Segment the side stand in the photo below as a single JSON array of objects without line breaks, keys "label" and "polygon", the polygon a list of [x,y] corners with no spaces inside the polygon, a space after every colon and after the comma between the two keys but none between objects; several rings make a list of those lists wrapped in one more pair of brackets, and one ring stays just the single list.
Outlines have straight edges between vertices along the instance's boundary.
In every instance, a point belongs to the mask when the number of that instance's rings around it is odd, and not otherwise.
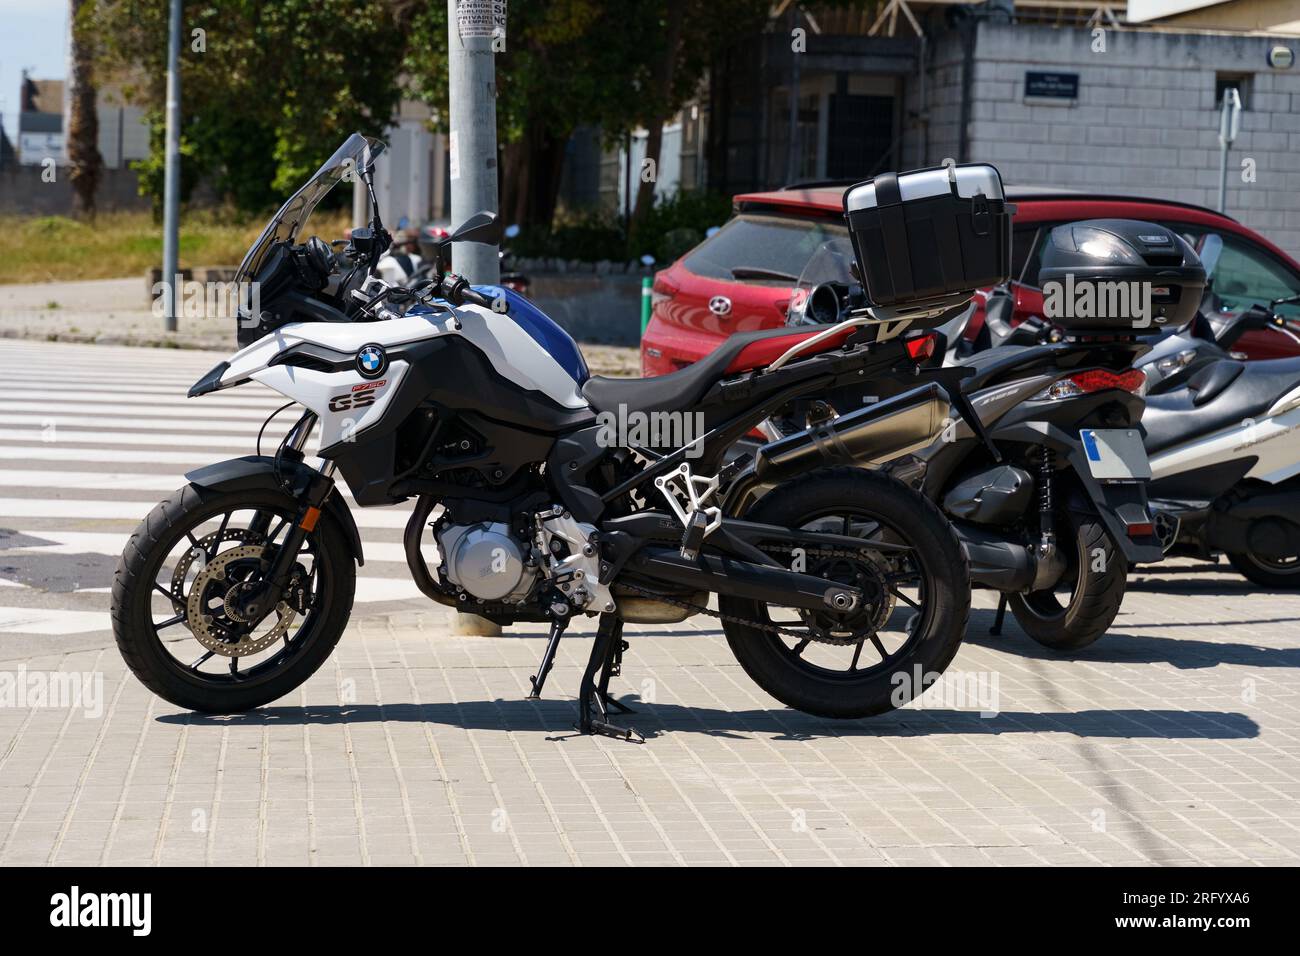
[{"label": "side stand", "polygon": [[532,700],[539,700],[543,686],[552,667],[561,637],[569,622],[569,618],[564,616],[554,618],[551,625],[548,642],[539,665],[537,674],[529,678],[533,688],[526,699]]},{"label": "side stand", "polygon": [[1000,593],[999,600],[999,604],[996,613],[995,620],[988,633],[993,636],[1001,636],[1002,632],[1002,628],[1008,604],[1008,596],[1004,593]]},{"label": "side stand", "polygon": [[602,614],[588,663],[582,678],[578,703],[578,730],[584,734],[599,734],[621,739],[643,742],[643,738],[634,730],[614,725],[608,721],[608,704],[613,704],[625,713],[627,709],[608,698],[608,682],[614,671],[620,666],[623,646],[622,637],[622,620],[612,614]]}]

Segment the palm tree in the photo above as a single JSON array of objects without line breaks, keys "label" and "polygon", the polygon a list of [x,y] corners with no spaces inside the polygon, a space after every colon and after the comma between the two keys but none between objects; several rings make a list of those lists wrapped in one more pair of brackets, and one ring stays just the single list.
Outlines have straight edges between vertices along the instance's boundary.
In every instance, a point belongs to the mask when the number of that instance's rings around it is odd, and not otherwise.
[{"label": "palm tree", "polygon": [[78,22],[80,10],[91,0],[70,0],[71,47],[71,108],[66,139],[71,183],[79,210],[90,219],[94,218],[96,210],[96,193],[103,171],[103,160],[97,146],[98,136],[98,124],[96,104],[97,95],[93,75],[93,48],[84,24]]}]

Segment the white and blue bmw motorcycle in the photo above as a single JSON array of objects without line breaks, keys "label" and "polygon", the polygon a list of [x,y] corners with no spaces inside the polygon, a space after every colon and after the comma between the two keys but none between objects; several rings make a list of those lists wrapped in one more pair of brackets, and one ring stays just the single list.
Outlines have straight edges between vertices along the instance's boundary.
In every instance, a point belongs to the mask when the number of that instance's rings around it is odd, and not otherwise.
[{"label": "white and blue bmw motorcycle", "polygon": [[[579,699],[579,725],[584,732],[630,735],[609,722],[609,680],[621,664],[623,622],[672,622],[698,613],[719,617],[733,653],[756,683],[790,707],[834,718],[886,712],[922,692],[947,666],[962,640],[969,610],[967,563],[949,526],[931,502],[888,477],[844,465],[884,462],[930,443],[950,410],[943,390],[933,383],[726,461],[733,443],[791,399],[866,376],[911,375],[935,337],[891,313],[888,336],[858,334],[879,318],[861,314],[823,332],[778,329],[735,336],[698,364],[663,378],[625,380],[590,377],[574,341],[526,300],[509,290],[477,287],[438,266],[411,288],[390,287],[374,274],[389,241],[378,215],[370,174],[381,144],[354,134],[278,212],[246,255],[238,276],[253,292],[240,315],[237,352],[190,388],[191,398],[257,381],[301,406],[302,414],[275,450],[202,467],[145,518],[124,549],[112,593],[115,636],[128,665],[145,685],[174,704],[204,712],[235,712],[272,702],[304,682],[327,658],[347,625],[364,545],[335,479],[343,477],[358,507],[411,504],[404,549],[414,581],[433,601],[501,623],[545,622],[551,634],[531,694],[539,696],[566,625],[577,614],[600,616]],[[330,189],[346,178],[361,183],[369,195],[372,220],[340,250],[306,231],[309,215]],[[479,213],[446,241],[499,242],[496,217]],[[698,429],[621,427],[657,416],[671,425],[687,415]],[[307,458],[307,440],[318,428],[316,459]]]}]

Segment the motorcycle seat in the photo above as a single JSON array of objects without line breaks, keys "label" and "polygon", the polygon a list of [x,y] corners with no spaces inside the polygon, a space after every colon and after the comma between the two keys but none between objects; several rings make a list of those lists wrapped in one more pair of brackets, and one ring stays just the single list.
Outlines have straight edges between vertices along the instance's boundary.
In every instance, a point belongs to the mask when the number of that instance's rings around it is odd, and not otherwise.
[{"label": "motorcycle seat", "polygon": [[1187,387],[1194,392],[1193,405],[1198,407],[1207,403],[1218,395],[1240,375],[1245,367],[1244,363],[1230,360],[1214,362],[1192,375],[1187,382]]},{"label": "motorcycle seat", "polygon": [[967,392],[980,388],[1007,372],[1043,355],[1044,346],[1016,345],[1006,345],[975,353],[961,360],[959,365],[976,370],[975,374],[963,384]]},{"label": "motorcycle seat", "polygon": [[[814,328],[794,332],[785,327],[733,334],[713,351],[691,365],[666,375],[640,378],[591,377],[582,386],[582,394],[596,411],[616,412],[621,407],[628,411],[681,411],[693,408],[716,381],[731,373],[739,373],[768,365],[795,344],[825,329]],[[853,330],[849,329],[810,347],[809,355],[839,347]]]},{"label": "motorcycle seat", "polygon": [[1241,363],[1230,360],[1214,363],[1194,375],[1185,386],[1163,394],[1148,396],[1141,422],[1146,434],[1144,444],[1149,454],[1227,428],[1241,425],[1245,419],[1261,415],[1288,391],[1300,386],[1300,359],[1289,358]]}]

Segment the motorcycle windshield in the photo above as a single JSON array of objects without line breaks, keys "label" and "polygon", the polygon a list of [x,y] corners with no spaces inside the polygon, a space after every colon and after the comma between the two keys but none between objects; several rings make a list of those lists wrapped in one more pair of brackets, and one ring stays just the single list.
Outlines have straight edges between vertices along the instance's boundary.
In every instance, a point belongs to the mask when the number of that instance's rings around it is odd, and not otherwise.
[{"label": "motorcycle windshield", "polygon": [[810,295],[817,286],[830,283],[845,291],[859,284],[852,274],[851,267],[855,260],[854,252],[851,241],[846,237],[837,237],[823,243],[811,257],[800,274],[791,298],[787,321],[788,325],[816,324],[817,320],[806,315]]},{"label": "motorcycle windshield", "polygon": [[279,209],[247,252],[236,275],[236,282],[252,278],[257,274],[272,246],[279,242],[295,242],[303,233],[305,224],[320,201],[342,180],[355,181],[359,175],[386,148],[384,143],[354,132],[300,189]]}]

